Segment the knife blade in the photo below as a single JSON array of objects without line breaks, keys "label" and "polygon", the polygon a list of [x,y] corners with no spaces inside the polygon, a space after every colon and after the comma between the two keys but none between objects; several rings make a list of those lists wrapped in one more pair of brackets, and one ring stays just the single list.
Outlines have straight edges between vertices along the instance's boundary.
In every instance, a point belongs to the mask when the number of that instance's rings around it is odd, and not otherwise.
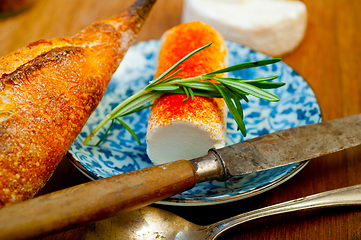
[{"label": "knife blade", "polygon": [[[261,171],[304,161],[345,149],[356,146],[361,144],[361,114],[350,116],[314,124],[307,125],[288,129],[272,133],[265,135],[216,150],[214,148],[208,155],[208,159],[217,159],[213,164],[221,163],[219,171],[217,178],[224,180],[232,177]],[[206,157],[201,158],[192,160],[196,168],[200,161]]]},{"label": "knife blade", "polygon": [[113,216],[122,212],[134,210],[171,196],[194,187],[196,183],[216,178],[224,181],[234,176],[261,171],[303,161],[348,148],[356,146],[361,144],[361,114],[285,130],[269,134],[219,149],[211,149],[207,155],[189,161],[181,160],[134,171],[82,184],[38,197],[18,204],[0,209],[0,239],[23,239],[34,238],[54,233]]}]

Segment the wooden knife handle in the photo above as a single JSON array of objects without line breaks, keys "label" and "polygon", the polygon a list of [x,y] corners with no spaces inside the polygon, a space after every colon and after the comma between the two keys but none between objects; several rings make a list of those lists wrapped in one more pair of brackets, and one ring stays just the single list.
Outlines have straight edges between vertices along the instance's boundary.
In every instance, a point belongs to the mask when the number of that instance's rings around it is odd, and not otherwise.
[{"label": "wooden knife handle", "polygon": [[198,179],[193,166],[191,162],[183,160],[172,162],[143,169],[107,178],[86,183],[38,197],[24,202],[0,209],[0,239],[25,239],[43,236],[58,232],[103,219],[119,213],[142,207],[189,189],[195,185]]}]

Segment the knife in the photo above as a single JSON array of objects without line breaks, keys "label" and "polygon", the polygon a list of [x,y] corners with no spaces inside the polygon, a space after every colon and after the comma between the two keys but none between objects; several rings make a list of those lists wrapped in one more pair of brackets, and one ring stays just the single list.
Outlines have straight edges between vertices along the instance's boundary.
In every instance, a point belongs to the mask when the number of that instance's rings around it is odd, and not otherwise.
[{"label": "knife", "polygon": [[86,183],[38,197],[18,204],[0,209],[0,239],[28,239],[47,235],[113,216],[122,212],[128,211],[148,205],[194,187],[196,183],[213,179],[224,181],[232,177],[266,170],[281,166],[304,161],[345,149],[356,146],[361,144],[361,113],[347,117],[275,132],[219,149],[211,149],[206,156],[200,157],[189,161],[181,160],[134,171]]}]

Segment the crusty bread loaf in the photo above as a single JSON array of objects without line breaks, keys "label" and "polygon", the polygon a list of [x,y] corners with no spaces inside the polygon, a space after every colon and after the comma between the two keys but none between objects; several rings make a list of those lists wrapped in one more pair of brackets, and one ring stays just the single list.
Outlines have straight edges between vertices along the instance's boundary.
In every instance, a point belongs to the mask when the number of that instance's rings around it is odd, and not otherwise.
[{"label": "crusty bread loaf", "polygon": [[[150,111],[147,133],[147,149],[148,155],[153,162],[157,164],[180,159],[190,159],[205,155],[210,148],[217,148],[225,146],[227,108],[223,99],[217,98],[196,97],[185,102],[181,101],[187,97],[182,94],[166,94],[155,101],[153,106]],[[196,76],[226,67],[226,47],[225,42],[222,36],[210,26],[200,22],[193,22],[179,25],[167,31],[162,38],[161,47],[158,58],[158,63],[155,78],[164,72],[187,54],[200,47],[212,42],[211,46],[197,53],[182,63],[178,68],[184,68],[181,72],[176,75],[186,78]]]},{"label": "crusty bread loaf", "polygon": [[82,129],[90,115],[97,106],[103,96],[108,83],[127,50],[133,42],[148,14],[155,0],[139,0],[129,8],[120,14],[110,19],[94,23],[71,38],[59,38],[34,42],[23,48],[0,59],[0,207],[13,204],[33,197],[45,184],[66,152]]}]

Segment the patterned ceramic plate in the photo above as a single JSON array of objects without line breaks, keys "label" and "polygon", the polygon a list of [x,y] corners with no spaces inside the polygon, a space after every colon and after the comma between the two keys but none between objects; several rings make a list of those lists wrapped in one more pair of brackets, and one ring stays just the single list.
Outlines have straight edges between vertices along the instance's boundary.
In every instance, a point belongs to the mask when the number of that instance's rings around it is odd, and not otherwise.
[{"label": "patterned ceramic plate", "polygon": [[[93,146],[103,134],[106,128],[102,129],[86,146],[82,145],[83,140],[104,117],[108,113],[120,102],[143,88],[152,78],[155,71],[156,59],[159,48],[159,41],[153,40],[136,44],[131,47],[119,68],[114,75],[102,101],[90,118],[79,136],[69,150],[71,160],[80,171],[93,180],[127,172],[138,169],[153,166],[146,153],[146,129],[149,110],[145,110],[123,118],[140,138],[142,145],[138,145],[128,132],[119,124],[115,122],[105,141],[97,147]],[[287,83],[284,87],[271,91],[280,97],[281,101],[274,103],[250,97],[249,103],[244,103],[245,124],[249,135],[244,139],[240,132],[236,131],[237,127],[231,115],[229,115],[227,126],[227,144],[231,144],[272,132],[284,129],[321,121],[320,110],[313,92],[303,78],[282,61],[277,64],[244,70],[233,73],[235,77],[250,78],[279,75],[280,77],[273,81],[279,81]],[[174,196],[158,203],[173,205],[206,205],[222,203],[237,200],[255,195],[270,189],[282,183],[293,176],[305,166],[308,162],[303,162],[241,177],[224,182],[212,181],[198,184],[193,189]],[[254,51],[235,43],[227,42],[229,55],[229,61],[231,65],[243,62],[261,60],[269,57]]]}]

